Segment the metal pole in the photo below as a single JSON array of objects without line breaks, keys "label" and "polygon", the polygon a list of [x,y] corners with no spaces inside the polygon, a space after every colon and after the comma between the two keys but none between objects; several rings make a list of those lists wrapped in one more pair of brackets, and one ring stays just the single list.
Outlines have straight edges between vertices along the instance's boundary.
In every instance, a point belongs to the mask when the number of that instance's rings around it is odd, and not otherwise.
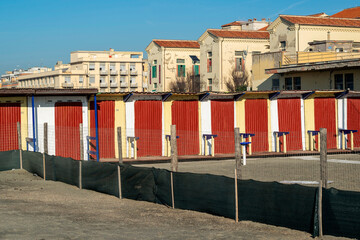
[{"label": "metal pole", "polygon": [[34,95],[32,95],[32,115],[33,131],[33,151],[36,152],[36,137],[35,122],[35,110],[34,99]]},{"label": "metal pole", "polygon": [[240,180],[241,178],[241,152],[240,135],[239,128],[235,128],[234,130],[235,140],[235,167],[237,174],[237,176]]},{"label": "metal pole", "polygon": [[80,141],[80,160],[84,160],[84,149],[83,134],[83,125],[81,122],[79,125]]},{"label": "metal pole", "polygon": [[98,118],[97,113],[98,115],[97,110],[97,98],[95,94],[94,96],[94,109],[95,117],[95,121],[96,137],[95,135],[96,141],[96,156],[98,163],[99,161],[99,147],[98,130]]},{"label": "metal pole", "polygon": [[46,123],[44,123],[44,153],[48,154],[48,124]]},{"label": "metal pole", "polygon": [[21,138],[22,140],[21,135],[21,129],[20,122],[17,122],[17,126],[18,140],[19,149],[20,159],[20,169],[23,169],[22,158],[22,145]]}]

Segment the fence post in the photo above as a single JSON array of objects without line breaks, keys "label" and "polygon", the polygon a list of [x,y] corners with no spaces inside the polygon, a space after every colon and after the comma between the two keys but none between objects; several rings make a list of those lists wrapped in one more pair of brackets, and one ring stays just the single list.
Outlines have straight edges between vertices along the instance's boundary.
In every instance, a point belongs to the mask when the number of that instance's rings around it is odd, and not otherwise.
[{"label": "fence post", "polygon": [[327,162],[327,129],[325,128],[320,128],[320,144],[319,142],[320,150],[320,179],[322,182],[323,187],[327,188],[328,183]]},{"label": "fence post", "polygon": [[239,128],[235,128],[234,130],[235,140],[235,166],[237,174],[237,178],[241,179],[242,178],[241,169],[241,152],[240,137],[240,133]]},{"label": "fence post", "polygon": [[79,125],[80,141],[80,160],[84,160],[84,149],[83,134],[83,125],[81,122]]},{"label": "fence post", "polygon": [[318,195],[319,193],[318,200],[318,213],[319,229],[319,237],[321,240],[323,236],[323,232],[322,215],[322,189],[323,183],[321,179],[319,182],[319,188]]},{"label": "fence post", "polygon": [[46,155],[48,152],[48,124],[46,123],[44,123],[44,140],[43,138],[44,144],[43,161],[43,176],[45,182],[46,179],[46,163],[45,158],[46,160]]},{"label": "fence post", "polygon": [[171,171],[177,172],[178,168],[178,154],[177,147],[176,130],[176,125],[171,125]]},{"label": "fence post", "polygon": [[19,155],[20,159],[20,169],[23,169],[22,158],[22,149],[21,134],[21,129],[20,122],[17,122],[17,127],[18,141],[19,151],[20,157]]},{"label": "fence post", "polygon": [[238,180],[237,173],[238,175],[237,170],[235,167],[235,221],[238,222],[238,191],[237,178]]},{"label": "fence post", "polygon": [[122,137],[121,131],[121,127],[118,127],[117,130],[118,149],[118,157],[119,161],[118,168],[118,181],[119,195],[119,199],[122,199],[122,193],[121,176],[121,169],[120,164],[124,163],[123,162],[122,149],[122,140],[121,135]]}]

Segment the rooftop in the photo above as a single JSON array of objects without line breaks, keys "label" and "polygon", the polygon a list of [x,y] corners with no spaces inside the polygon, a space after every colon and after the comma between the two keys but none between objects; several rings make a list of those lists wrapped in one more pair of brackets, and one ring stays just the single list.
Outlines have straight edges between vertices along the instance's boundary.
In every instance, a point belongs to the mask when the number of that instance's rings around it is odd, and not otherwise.
[{"label": "rooftop", "polygon": [[360,19],[347,19],[343,18],[325,17],[300,16],[288,15],[280,15],[280,19],[281,18],[289,22],[294,24],[305,25],[326,26],[347,27],[349,27],[360,28]]},{"label": "rooftop", "polygon": [[153,40],[153,42],[162,47],[173,48],[200,48],[200,46],[198,42],[194,40]]},{"label": "rooftop", "polygon": [[331,17],[342,18],[360,18],[360,7],[358,6],[356,7],[345,9],[331,16]]},{"label": "rooftop", "polygon": [[218,37],[229,38],[234,38],[253,39],[269,39],[269,33],[266,31],[251,31],[231,30],[227,30],[211,29],[206,30],[213,35]]}]

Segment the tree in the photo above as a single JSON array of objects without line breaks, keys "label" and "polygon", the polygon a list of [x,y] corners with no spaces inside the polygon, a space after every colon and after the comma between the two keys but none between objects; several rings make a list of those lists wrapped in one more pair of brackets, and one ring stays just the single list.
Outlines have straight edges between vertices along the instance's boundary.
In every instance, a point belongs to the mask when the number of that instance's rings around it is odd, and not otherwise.
[{"label": "tree", "polygon": [[187,77],[180,76],[182,77],[176,77],[176,80],[171,82],[169,86],[170,91],[175,92],[200,92],[200,75],[196,75],[190,72],[188,72],[186,76]]},{"label": "tree", "polygon": [[231,71],[231,75],[229,80],[225,82],[225,84],[229,92],[237,92],[246,91],[249,83],[249,75],[245,68],[241,71],[237,71],[235,68]]}]

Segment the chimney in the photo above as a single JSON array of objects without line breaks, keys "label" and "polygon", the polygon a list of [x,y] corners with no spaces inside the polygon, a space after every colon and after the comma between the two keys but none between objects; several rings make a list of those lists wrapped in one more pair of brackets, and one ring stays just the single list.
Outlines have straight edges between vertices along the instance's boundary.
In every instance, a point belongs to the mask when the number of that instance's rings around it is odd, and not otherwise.
[{"label": "chimney", "polygon": [[254,18],[254,20],[253,18],[254,22],[258,19]]},{"label": "chimney", "polygon": [[261,21],[266,22],[266,18],[262,18]]},{"label": "chimney", "polygon": [[248,22],[252,22],[252,19],[248,19]]}]

